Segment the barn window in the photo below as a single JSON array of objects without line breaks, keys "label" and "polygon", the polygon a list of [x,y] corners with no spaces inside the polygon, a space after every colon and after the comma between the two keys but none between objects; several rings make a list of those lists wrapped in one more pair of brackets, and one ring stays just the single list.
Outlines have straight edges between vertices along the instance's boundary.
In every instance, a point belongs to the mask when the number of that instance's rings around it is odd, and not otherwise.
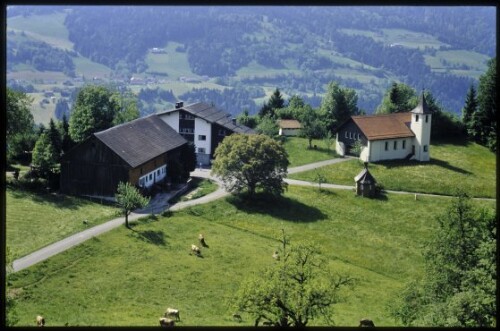
[{"label": "barn window", "polygon": [[157,170],[157,174],[159,177],[160,173],[160,169]]},{"label": "barn window", "polygon": [[359,141],[361,137],[359,133],[358,133],[357,138]]},{"label": "barn window", "polygon": [[149,180],[153,180],[152,179],[153,174],[149,174]]},{"label": "barn window", "polygon": [[393,145],[394,150],[397,150],[397,141],[394,141],[394,147]]},{"label": "barn window", "polygon": [[348,133],[349,132],[345,131],[345,138],[348,138]]},{"label": "barn window", "polygon": [[389,143],[387,142],[385,142],[385,149],[387,152],[388,148]]}]

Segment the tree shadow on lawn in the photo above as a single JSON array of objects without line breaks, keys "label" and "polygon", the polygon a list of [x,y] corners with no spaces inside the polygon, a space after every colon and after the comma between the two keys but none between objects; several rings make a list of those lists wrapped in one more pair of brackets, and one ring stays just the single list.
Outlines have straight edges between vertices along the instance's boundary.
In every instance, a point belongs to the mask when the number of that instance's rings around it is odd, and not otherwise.
[{"label": "tree shadow on lawn", "polygon": [[314,207],[306,205],[301,202],[291,198],[280,196],[282,197],[276,197],[268,194],[258,193],[251,199],[244,195],[240,196],[237,195],[228,197],[227,201],[238,209],[249,214],[262,214],[287,221],[296,222],[313,222],[326,219],[328,217],[322,211]]},{"label": "tree shadow on lawn", "polygon": [[461,136],[457,136],[459,137],[447,138],[437,138],[433,139],[432,144],[437,146],[444,145],[452,145],[463,146],[467,146],[472,143],[466,138],[468,137]]},{"label": "tree shadow on lawn", "polygon": [[167,243],[165,238],[167,237],[163,231],[159,230],[158,231],[150,230],[139,231],[134,229],[131,227],[132,232],[131,236],[136,238],[142,241],[150,243],[159,246],[167,246]]},{"label": "tree shadow on lawn", "polygon": [[459,168],[449,164],[449,162],[433,158],[428,162],[411,161],[399,160],[391,160],[379,162],[375,163],[383,166],[388,169],[400,167],[422,166],[431,165],[435,165],[449,170],[455,172],[462,174],[468,175],[472,174],[472,173],[464,169]]},{"label": "tree shadow on lawn", "polygon": [[150,216],[144,219],[140,219],[133,223],[129,223],[131,232],[129,235],[143,241],[159,246],[167,246],[167,242],[165,238],[168,237],[162,230],[155,231],[153,230],[142,230],[144,231],[133,229],[139,225],[155,222],[159,219],[155,216]]}]

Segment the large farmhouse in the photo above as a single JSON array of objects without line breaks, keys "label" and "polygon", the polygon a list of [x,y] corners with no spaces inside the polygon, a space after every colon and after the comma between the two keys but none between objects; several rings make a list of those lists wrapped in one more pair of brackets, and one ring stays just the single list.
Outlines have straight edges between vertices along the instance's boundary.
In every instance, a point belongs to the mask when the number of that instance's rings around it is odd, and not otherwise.
[{"label": "large farmhouse", "polygon": [[60,191],[64,193],[79,195],[113,196],[116,192],[119,181],[127,182],[140,187],[147,188],[166,179],[169,175],[167,164],[171,158],[177,158],[183,145],[187,144],[186,140],[159,118],[155,115],[150,115],[94,134],[64,155],[61,161]]},{"label": "large farmhouse", "polygon": [[412,159],[420,161],[430,161],[430,144],[431,122],[432,113],[428,108],[423,93],[420,98],[419,103],[412,111],[405,113],[396,113],[385,115],[361,116],[354,116],[345,122],[337,129],[336,140],[336,150],[341,155],[352,154],[357,140],[361,143],[362,148],[359,158],[365,162],[373,162],[394,159]]},{"label": "large farmhouse", "polygon": [[184,137],[185,139],[194,143],[196,148],[197,162],[203,165],[209,165],[214,152],[219,143],[224,139],[224,137],[233,133],[254,134],[254,130],[245,126],[237,124],[235,119],[229,114],[205,103],[200,102],[184,106],[182,102],[178,102],[174,109],[169,110],[157,114],[161,119]]}]

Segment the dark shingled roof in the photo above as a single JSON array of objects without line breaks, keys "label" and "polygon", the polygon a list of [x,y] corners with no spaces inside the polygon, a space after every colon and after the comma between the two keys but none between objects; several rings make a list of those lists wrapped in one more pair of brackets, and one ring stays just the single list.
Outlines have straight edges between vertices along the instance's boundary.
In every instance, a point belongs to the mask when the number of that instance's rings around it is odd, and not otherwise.
[{"label": "dark shingled roof", "polygon": [[198,102],[193,104],[169,110],[157,114],[159,115],[167,113],[176,111],[183,110],[193,115],[203,119],[211,123],[215,123],[219,125],[236,133],[249,134],[255,134],[256,132],[252,129],[243,125],[233,123],[232,116],[228,113],[215,107],[202,102]]},{"label": "dark shingled roof", "polygon": [[367,168],[364,168],[354,179],[356,183],[367,184],[375,184],[376,182],[375,178],[373,177]]},{"label": "dark shingled roof", "polygon": [[138,166],[158,156],[176,148],[188,142],[172,128],[156,115],[151,115],[128,122],[94,134],[95,136],[118,155],[133,168]]}]

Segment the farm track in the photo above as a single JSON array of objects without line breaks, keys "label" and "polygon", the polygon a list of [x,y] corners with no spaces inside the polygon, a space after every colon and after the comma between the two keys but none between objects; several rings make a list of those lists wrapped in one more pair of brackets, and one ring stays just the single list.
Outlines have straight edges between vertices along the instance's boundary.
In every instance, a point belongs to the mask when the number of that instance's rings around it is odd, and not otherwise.
[{"label": "farm track", "polygon": [[[14,261],[12,267],[14,272],[22,270],[47,259],[83,242],[122,225],[125,221],[125,217],[120,217],[96,226],[70,236],[64,239],[54,243]],[[208,169],[197,169],[191,173],[191,177],[197,177],[210,179],[215,181],[220,186],[217,190],[198,199],[181,202],[179,202],[171,206],[168,203],[178,192],[167,194],[163,193],[158,195],[153,198],[148,206],[140,210],[135,211],[129,215],[129,221],[133,221],[148,215],[153,211],[158,214],[167,209],[174,211],[180,210],[188,207],[213,201],[229,195],[225,190],[220,179],[213,177]],[[328,165],[347,161],[352,159],[352,157],[343,157],[304,165],[288,169],[288,173],[291,174],[310,170],[322,167]],[[289,179],[284,180],[289,184],[294,185],[316,187],[318,183]],[[384,191],[388,193],[405,194],[409,194],[417,196],[448,197],[444,195],[440,195],[419,193],[398,191]],[[331,184],[323,183],[320,187],[327,188],[349,190],[353,190],[354,186]],[[492,199],[476,198],[479,200],[489,200],[494,201],[497,199]]]}]

